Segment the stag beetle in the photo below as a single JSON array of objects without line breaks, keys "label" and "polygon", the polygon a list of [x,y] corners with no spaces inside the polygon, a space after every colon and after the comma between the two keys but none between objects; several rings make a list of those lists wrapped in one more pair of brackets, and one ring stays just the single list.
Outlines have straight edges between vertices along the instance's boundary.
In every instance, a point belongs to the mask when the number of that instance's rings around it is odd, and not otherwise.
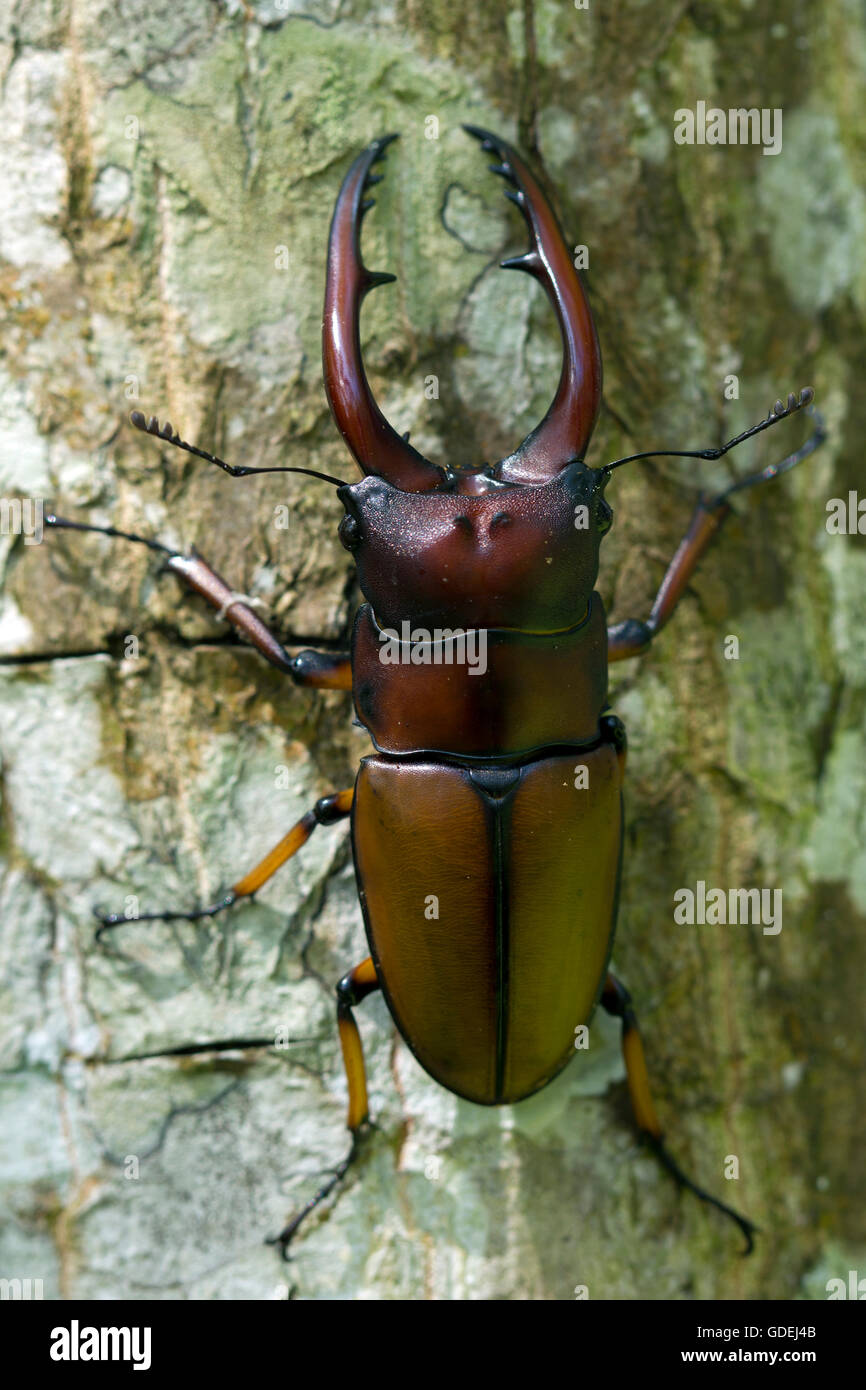
[{"label": "stag beetle", "polygon": [[[766,419],[716,449],[641,452],[593,469],[583,461],[601,401],[601,356],[589,302],[549,201],[526,163],[508,143],[468,124],[525,220],[531,245],[502,266],[527,272],[542,284],[556,313],[563,343],[561,380],[547,414],[516,451],[492,465],[431,463],[390,426],[374,401],[361,359],[358,313],[367,291],[396,278],[363,265],[359,230],[392,135],[374,141],[353,162],[338,194],[330,231],[323,324],[324,383],[335,423],[364,476],[352,485],[310,469],[234,467],[134,411],[133,426],[239,476],[265,472],[306,472],[334,486],[345,511],[338,536],[354,558],[365,603],[356,616],[351,654],[289,653],[249,606],[198,554],[181,555],[147,537],[49,516],[49,525],[121,536],[164,554],[167,566],[225,616],[269,661],[303,687],[352,691],[356,715],[376,749],[362,761],[354,787],[321,798],[262,861],[208,908],[145,914],[137,920],[201,920],[253,894],[321,827],[350,817],[353,855],[370,954],[337,984],[337,1020],[349,1091],[350,1152],[274,1241],[286,1253],[301,1223],[344,1178],[369,1127],[364,1060],[353,1008],[380,989],[398,1029],[421,1066],[443,1087],[479,1105],[513,1104],[547,1086],[574,1054],[575,1033],[600,1005],[620,1021],[628,1086],[637,1127],[677,1182],[737,1222],[751,1251],[755,1225],[685,1176],[663,1144],[630,995],[608,969],[616,921],[623,843],[622,783],[626,759],[626,730],[607,705],[608,663],[642,654],[669,620],[700,559],[730,512],[730,494],[782,474],[812,452],[825,437],[808,388],[775,404]],[[604,493],[614,470],[628,461],[662,455],[713,460],[806,405],[817,429],[799,451],[713,496],[700,496],[685,536],[668,568],[648,618],[608,624],[596,584],[600,542],[613,518]],[[468,639],[483,639],[484,663],[467,661]],[[127,920],[110,913],[101,917],[100,933]]]}]

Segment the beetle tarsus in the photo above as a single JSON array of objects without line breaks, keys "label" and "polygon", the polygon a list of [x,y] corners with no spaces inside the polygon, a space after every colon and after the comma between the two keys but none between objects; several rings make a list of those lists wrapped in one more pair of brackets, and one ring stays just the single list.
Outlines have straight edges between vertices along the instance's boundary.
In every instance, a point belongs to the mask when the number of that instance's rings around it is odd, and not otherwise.
[{"label": "beetle tarsus", "polygon": [[180,920],[190,922],[212,917],[232,906],[237,900],[236,892],[230,890],[218,902],[202,908],[185,911],[171,909],[159,912],[151,912],[128,916],[122,913],[106,913],[94,907],[93,912],[100,924],[95,933],[95,940],[100,941],[104,932],[115,927],[139,922]]},{"label": "beetle tarsus", "polygon": [[345,1177],[349,1169],[358,1157],[364,1139],[373,1127],[368,1119],[353,1132],[349,1153],[319,1190],[277,1236],[266,1238],[265,1244],[279,1247],[283,1259],[288,1262],[290,1258],[289,1247],[302,1223],[323,1202]]},{"label": "beetle tarsus", "polygon": [[50,512],[44,518],[44,524],[52,528],[73,530],[101,534],[114,538],[123,539],[137,544],[141,544],[154,551],[171,555],[171,549],[156,540],[133,533],[120,530],[114,527],[77,522],[60,517]]},{"label": "beetle tarsus", "polygon": [[[301,1224],[312,1211],[322,1203],[342,1180],[358,1155],[362,1141],[374,1127],[369,1118],[365,1068],[361,1038],[351,1009],[381,986],[371,957],[367,958],[341,978],[336,987],[338,1029],[349,1094],[347,1126],[352,1137],[349,1153],[327,1181],[278,1236],[269,1239],[267,1243],[279,1246],[284,1259],[289,1260],[288,1248]],[[350,803],[352,792],[348,792],[317,802],[317,813],[322,816],[322,823],[330,823],[333,811]]]},{"label": "beetle tarsus", "polygon": [[743,1257],[748,1256],[754,1249],[754,1234],[758,1233],[760,1228],[735,1210],[694,1183],[681,1169],[666,1148],[660,1138],[643,1130],[643,1137],[660,1161],[676,1182],[679,1187],[689,1189],[698,1199],[715,1207],[736,1223],[746,1240],[746,1245],[742,1253]]},{"label": "beetle tarsus", "polygon": [[734,493],[751,487],[785,473],[801,462],[819,447],[826,438],[826,430],[823,417],[814,407],[808,404],[812,397],[811,387],[801,391],[801,401],[792,406],[793,394],[789,395],[787,408],[783,407],[782,415],[777,414],[767,419],[767,424],[784,417],[805,404],[807,413],[815,420],[815,430],[799,449],[795,450],[781,461],[735,482],[713,500],[713,505],[721,505]]}]

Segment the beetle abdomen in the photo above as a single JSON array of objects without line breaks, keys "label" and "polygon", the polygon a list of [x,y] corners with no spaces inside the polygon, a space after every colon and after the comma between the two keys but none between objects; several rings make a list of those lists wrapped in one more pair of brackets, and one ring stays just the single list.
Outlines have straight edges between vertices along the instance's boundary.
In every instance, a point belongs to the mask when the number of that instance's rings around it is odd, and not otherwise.
[{"label": "beetle abdomen", "polygon": [[616,749],[607,742],[569,754],[543,757],[508,768],[480,768],[423,760],[399,761],[379,756],[364,759],[358,774],[353,811],[354,855],[370,948],[389,1008],[407,1044],[428,1073],[453,1092],[481,1104],[510,1103],[539,1090],[573,1055],[575,1027],[589,1020],[603,983],[615,925],[621,846],[621,778]]}]

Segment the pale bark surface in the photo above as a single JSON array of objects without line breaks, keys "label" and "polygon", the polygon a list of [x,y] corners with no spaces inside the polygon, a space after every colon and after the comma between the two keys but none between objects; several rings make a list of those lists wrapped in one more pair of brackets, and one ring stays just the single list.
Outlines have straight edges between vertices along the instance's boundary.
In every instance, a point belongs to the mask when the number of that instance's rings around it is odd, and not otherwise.
[{"label": "pale bark surface", "polygon": [[[756,1254],[743,1262],[735,1228],[677,1192],[633,1137],[615,1026],[599,1016],[588,1048],[546,1092],[511,1110],[476,1109],[437,1088],[410,1058],[376,997],[359,1009],[378,1135],[340,1200],[299,1239],[290,1277],[300,1297],[570,1299],[582,1284],[592,1298],[825,1298],[825,1280],[866,1264],[863,1206],[863,994],[866,911],[866,551],[862,537],[827,534],[826,501],[863,486],[865,36],[859,6],[751,3],[458,5],[453,3],[114,4],[36,0],[6,6],[0,51],[4,198],[0,212],[2,495],[44,497],[60,512],[198,547],[238,590],[261,598],[287,645],[345,642],[357,596],[332,491],[311,479],[233,479],[136,434],[125,421],[135,405],[238,464],[294,463],[355,476],[328,414],[319,368],[325,244],[332,203],[351,157],[378,133],[402,131],[365,228],[366,262],[399,278],[369,298],[362,326],[370,375],[392,423],[435,459],[496,459],[543,415],[559,374],[557,330],[540,289],[495,264],[525,242],[522,224],[459,122],[472,120],[514,140],[547,176],[571,240],[590,249],[588,281],[605,359],[605,406],[588,460],[594,464],[640,448],[710,446],[760,418],[777,396],[811,383],[832,432],[825,448],[789,477],[745,496],[655,651],[614,671],[611,701],[630,731],[627,859],[614,963],[639,1007],[660,1112],[682,1165],[761,1225]],[[0,750],[2,757],[0,1277],[42,1278],[47,1297],[261,1298],[287,1295],[287,1269],[264,1243],[345,1151],[345,1089],[334,1020],[333,983],[366,953],[344,827],[322,830],[252,904],[202,927],[133,924],[96,949],[91,907],[207,902],[255,861],[320,794],[349,785],[366,747],[343,696],[299,691],[242,646],[140,546],[48,533],[40,546],[0,536],[3,579]],[[601,588],[612,617],[645,616],[702,483],[709,487],[781,456],[806,434],[797,421],[717,465],[668,461],[622,469],[608,491],[617,519],[604,547]],[[783,109],[783,151],[676,146],[673,112],[697,103]],[[672,895],[696,884],[783,889],[784,927],[675,925]],[[273,1037],[280,1028],[293,1041],[284,1050],[224,1050],[230,1040]],[[208,1041],[215,1050],[183,1059],[158,1053]],[[722,397],[727,374],[739,376],[739,400]],[[274,525],[277,504],[290,504],[289,530]]]}]

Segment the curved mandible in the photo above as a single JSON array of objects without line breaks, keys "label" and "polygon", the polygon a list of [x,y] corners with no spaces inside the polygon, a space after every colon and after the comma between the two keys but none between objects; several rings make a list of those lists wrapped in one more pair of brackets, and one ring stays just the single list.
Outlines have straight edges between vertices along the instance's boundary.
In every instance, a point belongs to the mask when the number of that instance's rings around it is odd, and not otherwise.
[{"label": "curved mandible", "polygon": [[552,208],[536,180],[517,152],[507,142],[476,126],[464,125],[464,130],[480,141],[482,150],[495,153],[501,163],[489,167],[513,186],[504,192],[522,211],[530,230],[531,246],[525,254],[501,262],[502,267],[527,271],[543,284],[556,313],[563,341],[564,360],[557,392],[543,420],[511,455],[500,461],[492,471],[503,481],[536,485],[550,480],[571,461],[582,458],[589,442],[601,400],[602,367],[599,345],[589,304]]},{"label": "curved mandible", "polygon": [[356,158],[348,172],[337,198],[330,230],[323,323],[323,362],[325,386],[334,420],[364,474],[376,474],[401,490],[419,492],[434,489],[443,479],[443,471],[428,461],[392,428],[379,410],[366,379],[360,348],[359,317],[362,300],[371,287],[396,280],[394,275],[367,270],[361,258],[359,239],[361,220],[375,200],[362,198],[366,189],[383,177],[370,172],[373,165],[384,158],[385,147],[397,137],[393,133],[375,141]]}]

